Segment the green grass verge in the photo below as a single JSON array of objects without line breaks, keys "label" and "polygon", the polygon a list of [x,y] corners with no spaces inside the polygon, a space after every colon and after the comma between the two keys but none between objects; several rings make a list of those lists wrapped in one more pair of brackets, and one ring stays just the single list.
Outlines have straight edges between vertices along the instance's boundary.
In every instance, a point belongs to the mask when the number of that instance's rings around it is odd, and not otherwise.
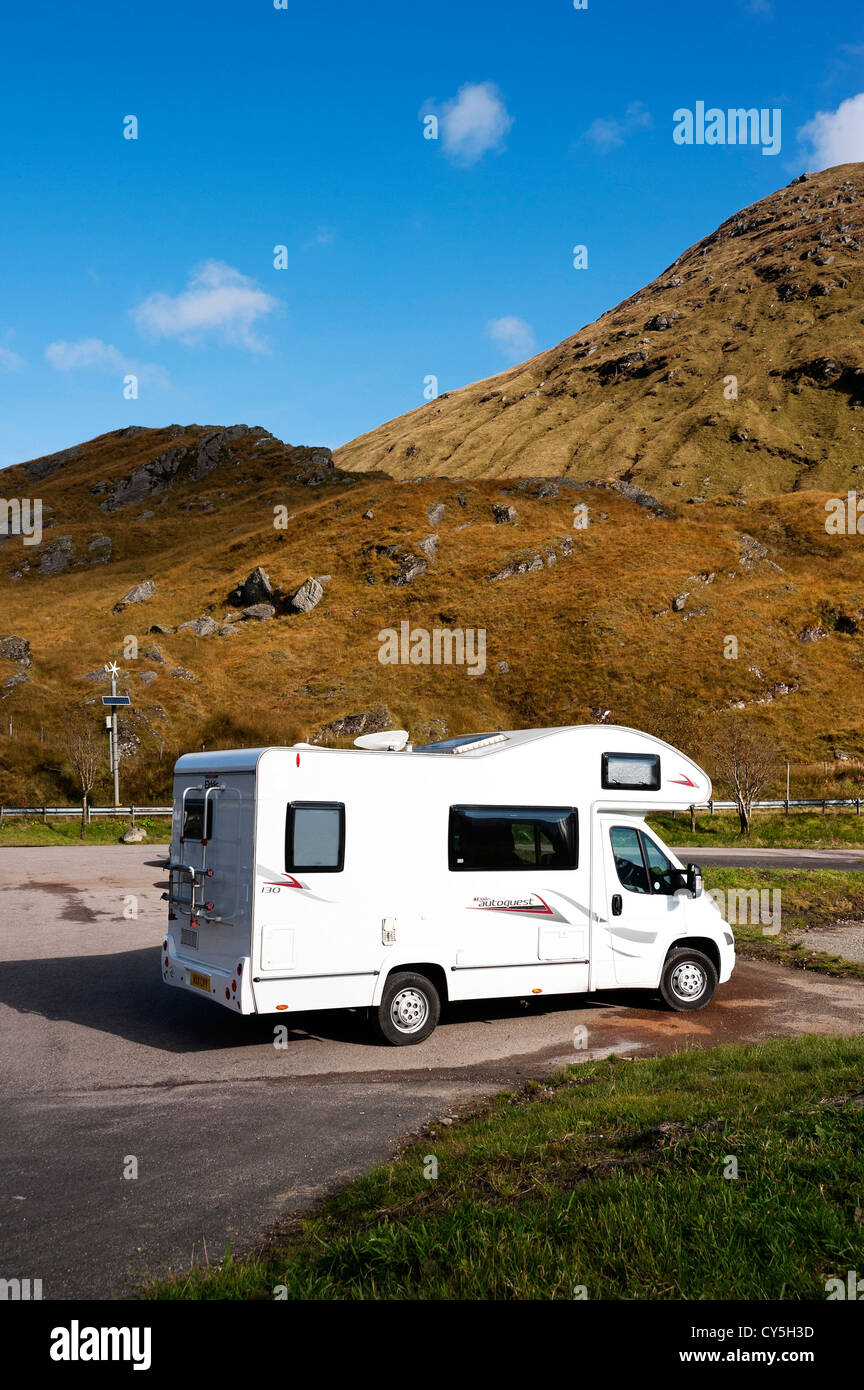
[{"label": "green grass verge", "polygon": [[[80,818],[59,818],[43,823],[41,817],[27,818],[16,818],[4,821],[0,829],[0,848],[7,846],[21,847],[86,844],[117,844],[131,824],[128,819],[116,818],[93,819],[88,827],[86,838],[82,841]],[[167,816],[149,819],[136,816],[136,825],[147,832],[148,843],[167,843],[170,838],[170,820]]]},{"label": "green grass verge", "polygon": [[766,905],[770,911],[778,900],[774,895],[779,892],[781,931],[775,935],[765,935],[761,921],[733,922],[737,953],[777,961],[784,964],[841,977],[864,979],[864,963],[852,962],[806,945],[797,945],[793,939],[797,933],[811,927],[829,925],[847,920],[864,921],[864,873],[827,870],[769,870],[707,865],[703,869],[706,889],[720,889],[724,894],[728,914],[731,891],[768,891]]},{"label": "green grass verge", "polygon": [[[864,1108],[864,1039],[808,1037],[743,1047],[691,1050],[656,1059],[586,1063],[542,1084],[532,1083],[447,1128],[436,1124],[394,1161],[350,1184],[311,1216],[294,1222],[258,1252],[145,1287],[141,1296],[153,1299],[270,1299],[276,1290],[291,1300],[570,1300],[581,1285],[590,1299],[825,1299],[825,1280],[864,1267]],[[437,1177],[429,1178],[431,1156],[437,1161]]]},{"label": "green grass verge", "polygon": [[787,816],[781,812],[771,811],[755,812],[751,824],[751,833],[741,837],[737,815],[725,811],[712,816],[706,812],[696,814],[696,831],[691,833],[689,813],[651,815],[648,820],[668,844],[677,846],[700,845],[704,847],[769,848],[775,847],[800,848],[860,848],[864,858],[864,812],[859,818],[853,810],[844,812],[792,812]]}]

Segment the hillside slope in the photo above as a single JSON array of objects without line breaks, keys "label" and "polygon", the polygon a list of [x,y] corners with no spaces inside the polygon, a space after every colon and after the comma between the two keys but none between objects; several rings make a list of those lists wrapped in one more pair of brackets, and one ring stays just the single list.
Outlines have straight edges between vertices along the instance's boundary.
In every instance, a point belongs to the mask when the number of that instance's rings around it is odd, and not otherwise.
[{"label": "hillside slope", "polygon": [[[4,473],[5,496],[42,497],[47,527],[38,547],[13,536],[0,541],[0,804],[75,796],[64,757],[65,730],[77,711],[101,727],[104,662],[116,658],[133,706],[123,717],[122,795],[139,800],[167,796],[172,759],[188,749],[309,738],[331,743],[386,724],[406,726],[417,740],[485,728],[607,720],[652,727],[688,742],[686,713],[743,707],[771,729],[789,757],[818,758],[863,751],[864,559],[858,538],[825,534],[824,494],[809,490],[750,502],[662,505],[637,492],[542,480],[399,483],[380,476],[339,473],[326,450],[286,446],[260,428],[177,426],[164,430],[126,429]],[[485,660],[450,665],[382,664],[382,632],[417,628],[485,631]],[[236,589],[260,566],[269,577],[270,594],[259,577],[240,595]],[[738,639],[738,658],[727,657],[729,635]]]},{"label": "hillside slope", "polygon": [[[486,477],[566,476],[581,481],[619,479],[662,497],[753,497],[812,488],[844,492],[860,482],[864,394],[862,306],[864,302],[864,164],[850,164],[803,177],[733,216],[685,252],[652,283],[555,347],[495,376],[445,395],[350,442],[335,457],[342,468],[359,472],[378,469],[402,479],[421,476]],[[730,399],[729,376],[737,377],[738,400]]]}]

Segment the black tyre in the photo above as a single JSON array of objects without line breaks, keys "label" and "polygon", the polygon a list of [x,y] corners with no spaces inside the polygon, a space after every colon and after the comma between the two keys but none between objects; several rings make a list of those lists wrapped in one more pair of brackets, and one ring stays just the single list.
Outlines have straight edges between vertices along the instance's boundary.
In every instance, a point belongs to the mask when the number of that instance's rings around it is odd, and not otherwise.
[{"label": "black tyre", "polygon": [[706,1007],[714,997],[718,982],[717,970],[712,961],[699,950],[683,947],[672,950],[666,960],[660,982],[660,994],[669,1008],[676,1011],[695,1011]]},{"label": "black tyre", "polygon": [[387,980],[375,1020],[378,1031],[385,1041],[396,1046],[415,1045],[429,1037],[437,1025],[440,1015],[440,996],[434,985],[424,976],[412,972],[405,971],[395,973]]}]

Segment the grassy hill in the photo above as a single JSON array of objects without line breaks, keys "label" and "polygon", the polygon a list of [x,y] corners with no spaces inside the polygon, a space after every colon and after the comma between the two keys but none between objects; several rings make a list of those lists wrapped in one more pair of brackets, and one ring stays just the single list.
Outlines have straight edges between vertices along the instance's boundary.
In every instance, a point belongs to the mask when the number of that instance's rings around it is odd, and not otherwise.
[{"label": "grassy hill", "polygon": [[[644,291],[557,348],[489,382],[450,394],[339,451],[286,445],[259,427],[178,425],[158,430],[131,427],[3,472],[3,496],[43,500],[46,530],[38,547],[0,538],[0,804],[75,795],[64,756],[65,730],[78,711],[100,724],[105,661],[117,659],[133,706],[123,720],[123,798],[165,797],[175,754],[186,749],[305,738],[334,742],[389,723],[409,728],[416,740],[479,729],[605,719],[649,727],[696,750],[692,714],[740,709],[770,729],[786,757],[826,764],[818,779],[828,796],[858,786],[864,661],[864,561],[859,537],[825,533],[825,501],[856,486],[860,471],[862,295],[862,167],[856,164],[800,181],[727,222]],[[485,631],[485,665],[381,664],[382,632],[405,622],[415,628]],[[235,591],[259,566],[270,576],[270,610],[244,614],[262,594]],[[738,373],[739,401],[723,399],[724,376]],[[643,325],[660,313],[672,326],[650,331]]]},{"label": "grassy hill", "polygon": [[[857,163],[806,176],[736,214],[685,252],[653,282],[560,344],[503,373],[447,394],[356,439],[337,453],[339,464],[352,470],[383,469],[397,479],[431,474],[465,477],[559,476],[631,482],[663,497],[754,497],[804,489],[845,490],[859,484],[864,466],[860,444],[864,395],[862,308],[864,293],[864,165]],[[729,376],[737,377],[738,400],[730,399]]]}]

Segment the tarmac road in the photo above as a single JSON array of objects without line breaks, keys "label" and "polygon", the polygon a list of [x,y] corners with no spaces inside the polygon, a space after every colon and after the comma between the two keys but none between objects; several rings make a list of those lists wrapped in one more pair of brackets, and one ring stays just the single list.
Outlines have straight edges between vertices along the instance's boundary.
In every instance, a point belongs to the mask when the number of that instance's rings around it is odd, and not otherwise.
[{"label": "tarmac road", "polygon": [[864,842],[860,849],[812,849],[708,847],[693,846],[673,848],[673,852],[683,864],[690,861],[704,865],[712,864],[720,866],[759,867],[777,869],[824,869],[854,871],[864,871]]},{"label": "tarmac road", "polygon": [[[0,1097],[0,1277],[42,1278],[45,1299],[128,1297],[138,1277],[186,1269],[191,1262],[249,1246],[274,1222],[391,1154],[401,1139],[436,1117],[561,1064],[614,1051],[629,1054],[809,1032],[852,1034],[861,1030],[864,985],[744,961],[706,1013],[672,1015],[646,994],[614,994],[533,1002],[503,1001],[453,1007],[427,1044],[396,1050],[374,1044],[360,1015],[333,1012],[294,1018],[287,1049],[273,1048],[273,1019],[239,1018],[160,983],[159,956],[164,924],[159,847],[110,847],[0,850]],[[124,901],[130,893],[138,898],[138,920],[123,918]],[[588,1051],[573,1051],[574,1028],[587,1028]],[[123,1178],[136,1160],[138,1178]]]}]

